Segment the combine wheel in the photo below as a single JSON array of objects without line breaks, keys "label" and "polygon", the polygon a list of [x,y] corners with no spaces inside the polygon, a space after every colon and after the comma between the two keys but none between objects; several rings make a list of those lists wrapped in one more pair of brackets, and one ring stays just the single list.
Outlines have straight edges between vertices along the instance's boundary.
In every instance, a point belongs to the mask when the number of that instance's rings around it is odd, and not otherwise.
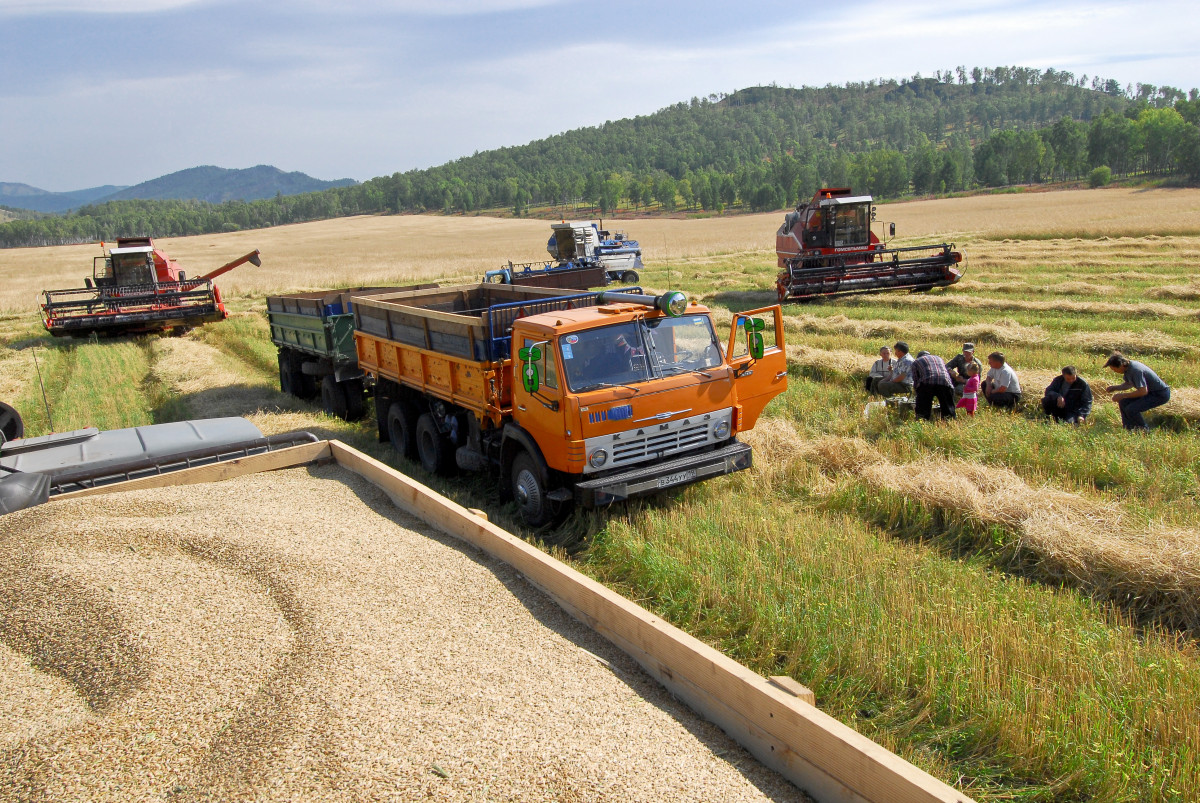
[{"label": "combine wheel", "polygon": [[349,420],[348,400],[346,392],[347,388],[343,383],[339,383],[333,375],[325,375],[321,381],[321,397],[323,410],[328,414],[344,420]]},{"label": "combine wheel", "polygon": [[410,403],[402,401],[392,402],[388,410],[387,417],[388,431],[392,445],[396,452],[402,456],[411,459],[416,456],[416,414]]},{"label": "combine wheel", "polygon": [[452,474],[456,466],[453,444],[438,429],[431,414],[425,413],[416,420],[416,449],[419,460],[423,468],[432,473],[444,476]]},{"label": "combine wheel", "polygon": [[637,284],[640,278],[638,272],[631,270],[626,270],[621,277],[621,281],[626,284]]},{"label": "combine wheel", "polygon": [[0,401],[0,444],[24,437],[24,427],[22,418],[16,409]]},{"label": "combine wheel", "polygon": [[514,459],[511,470],[511,488],[513,497],[523,520],[529,527],[540,527],[551,520],[551,504],[547,497],[547,489],[542,481],[541,476],[535,461],[526,451],[522,451]]}]

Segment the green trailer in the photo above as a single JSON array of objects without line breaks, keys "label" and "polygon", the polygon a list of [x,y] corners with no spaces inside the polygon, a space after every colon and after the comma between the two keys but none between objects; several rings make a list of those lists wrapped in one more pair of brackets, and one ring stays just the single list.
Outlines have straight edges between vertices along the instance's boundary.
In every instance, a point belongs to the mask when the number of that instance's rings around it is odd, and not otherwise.
[{"label": "green trailer", "polygon": [[353,301],[355,297],[434,288],[432,284],[398,287],[377,287],[303,292],[267,297],[267,307],[272,339],[277,347],[281,391],[309,401],[319,395],[325,412],[348,421],[360,419],[366,411],[366,400],[372,389],[358,365],[354,335]]}]

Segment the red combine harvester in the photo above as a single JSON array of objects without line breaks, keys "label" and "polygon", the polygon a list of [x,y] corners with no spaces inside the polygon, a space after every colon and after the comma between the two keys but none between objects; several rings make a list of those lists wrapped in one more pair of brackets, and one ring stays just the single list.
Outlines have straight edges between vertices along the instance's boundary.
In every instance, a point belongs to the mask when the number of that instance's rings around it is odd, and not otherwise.
[{"label": "red combine harvester", "polygon": [[[777,234],[778,277],[777,290],[780,302],[791,300],[802,301],[818,297],[907,289],[916,292],[952,285],[960,280],[962,255],[950,244],[887,249],[872,230],[876,212],[871,195],[853,196],[850,188],[826,188],[818,191],[811,200],[787,215]],[[895,235],[895,223],[890,225],[889,237]]]},{"label": "red combine harvester", "polygon": [[85,279],[86,288],[43,292],[46,300],[42,305],[44,327],[54,336],[99,334],[108,335],[134,334],[174,330],[177,334],[205,322],[224,320],[227,314],[218,289],[212,283],[213,279],[247,262],[261,266],[260,253],[256,250],[197,278],[188,278],[179,264],[155,247],[150,237],[118,238],[116,246],[105,255],[94,258],[93,277]]}]

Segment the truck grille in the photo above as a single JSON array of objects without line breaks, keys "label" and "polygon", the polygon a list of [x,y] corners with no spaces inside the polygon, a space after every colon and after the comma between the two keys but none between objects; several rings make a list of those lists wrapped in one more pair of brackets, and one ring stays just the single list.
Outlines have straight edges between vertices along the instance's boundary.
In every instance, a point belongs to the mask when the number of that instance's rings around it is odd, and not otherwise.
[{"label": "truck grille", "polygon": [[639,461],[646,458],[680,451],[704,445],[708,440],[709,424],[700,424],[682,428],[675,432],[658,433],[628,441],[614,442],[612,452],[612,465],[617,466]]},{"label": "truck grille", "polygon": [[[713,435],[714,426],[719,422],[732,423],[732,408],[726,408],[696,415],[683,415],[679,420],[666,422],[648,422],[619,433],[588,438],[584,441],[584,473],[589,474],[628,466],[657,459],[661,457],[685,452],[716,443],[717,439]],[[597,449],[604,449],[608,454],[608,458],[604,464],[594,469],[587,460]]]}]

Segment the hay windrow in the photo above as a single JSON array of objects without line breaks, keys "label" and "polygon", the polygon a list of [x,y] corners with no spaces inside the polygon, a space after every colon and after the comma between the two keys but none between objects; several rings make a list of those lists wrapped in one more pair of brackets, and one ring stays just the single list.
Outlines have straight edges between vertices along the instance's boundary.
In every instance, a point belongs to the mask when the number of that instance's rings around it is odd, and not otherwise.
[{"label": "hay windrow", "polygon": [[[884,457],[866,440],[828,436],[810,442],[782,435],[778,426],[759,424],[762,430],[754,442],[775,453],[791,454],[791,460],[811,463],[835,481],[849,479],[865,483],[876,493],[910,499],[931,510],[951,511],[976,522],[1002,526],[1017,536],[1013,549],[1036,564],[1035,572],[1045,580],[1070,583],[1099,598],[1131,606],[1137,614],[1200,633],[1200,531],[1135,520],[1119,505],[1042,485],[1032,485],[1010,469],[960,459],[925,457],[901,464]],[[765,444],[775,437],[785,446]],[[783,469],[771,462],[776,473]]]}]

